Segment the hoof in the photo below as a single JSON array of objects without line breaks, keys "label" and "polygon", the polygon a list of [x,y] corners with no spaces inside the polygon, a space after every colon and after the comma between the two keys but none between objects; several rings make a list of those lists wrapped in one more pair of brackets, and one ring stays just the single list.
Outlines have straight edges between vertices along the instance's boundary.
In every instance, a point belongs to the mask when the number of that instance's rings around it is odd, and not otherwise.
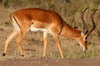
[{"label": "hoof", "polygon": [[3,53],[3,57],[4,56],[7,54]]},{"label": "hoof", "polygon": [[24,55],[21,56],[24,57]]},{"label": "hoof", "polygon": [[88,48],[83,48],[83,51],[86,51],[87,49]]}]

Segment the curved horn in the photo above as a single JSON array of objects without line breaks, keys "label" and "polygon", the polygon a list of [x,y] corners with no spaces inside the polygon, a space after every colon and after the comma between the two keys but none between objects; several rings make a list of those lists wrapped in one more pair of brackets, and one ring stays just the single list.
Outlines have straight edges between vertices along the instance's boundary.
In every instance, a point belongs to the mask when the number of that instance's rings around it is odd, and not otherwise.
[{"label": "curved horn", "polygon": [[88,33],[88,28],[86,23],[84,19],[84,15],[86,11],[88,8],[86,8],[83,12],[81,17],[83,25],[83,33],[86,34]]},{"label": "curved horn", "polygon": [[98,9],[96,9],[91,16],[93,26],[91,30],[89,32],[88,31],[87,38],[95,28],[96,26],[95,25],[94,16],[96,12]]}]

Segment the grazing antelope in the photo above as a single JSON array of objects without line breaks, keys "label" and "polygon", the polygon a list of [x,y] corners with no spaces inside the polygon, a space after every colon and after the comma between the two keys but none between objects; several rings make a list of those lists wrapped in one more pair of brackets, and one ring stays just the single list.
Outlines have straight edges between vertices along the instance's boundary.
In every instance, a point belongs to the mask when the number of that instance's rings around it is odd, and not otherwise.
[{"label": "grazing antelope", "polygon": [[[46,50],[48,39],[48,33],[52,34],[58,48],[62,59],[63,57],[64,59],[63,53],[61,48],[61,44],[59,40],[59,35],[77,40],[80,44],[82,46],[83,50],[86,50],[87,48],[86,39],[89,35],[94,29],[95,28],[95,24],[93,18],[94,13],[95,15],[95,11],[92,15],[91,20],[92,18],[93,28],[88,32],[87,28],[85,28],[85,26],[83,31],[79,30],[76,29],[67,24],[62,18],[59,14],[54,11],[49,10],[45,10],[37,8],[28,8],[26,9],[22,9],[17,11],[13,13],[12,13],[11,17],[12,23],[14,27],[14,29],[10,36],[8,38],[5,43],[4,53],[3,56],[5,56],[6,55],[9,42],[17,35],[18,35],[16,42],[17,42],[19,50],[22,56],[24,56],[24,53],[22,47],[21,42],[25,35],[28,31],[39,31],[39,30],[44,32],[44,43],[43,56],[47,55],[46,54]],[[82,17],[83,25],[86,26],[85,22],[83,18],[84,14],[87,9],[85,9],[82,15]]]}]

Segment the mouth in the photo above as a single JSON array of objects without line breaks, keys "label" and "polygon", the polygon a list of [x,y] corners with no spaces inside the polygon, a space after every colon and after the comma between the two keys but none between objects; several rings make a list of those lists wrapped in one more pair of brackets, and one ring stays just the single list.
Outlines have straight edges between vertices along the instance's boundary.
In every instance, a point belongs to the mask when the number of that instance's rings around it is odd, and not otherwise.
[{"label": "mouth", "polygon": [[86,51],[87,49],[88,48],[83,48],[83,51]]}]

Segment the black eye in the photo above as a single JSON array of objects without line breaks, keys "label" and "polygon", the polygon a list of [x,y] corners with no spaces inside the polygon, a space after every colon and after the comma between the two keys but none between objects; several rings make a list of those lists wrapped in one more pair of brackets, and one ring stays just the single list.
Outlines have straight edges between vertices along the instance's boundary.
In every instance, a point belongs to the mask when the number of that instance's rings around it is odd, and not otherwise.
[{"label": "black eye", "polygon": [[34,24],[33,21],[32,24]]},{"label": "black eye", "polygon": [[86,37],[85,40],[86,41],[89,39]]},{"label": "black eye", "polygon": [[83,33],[86,34],[88,33],[88,30],[86,29],[85,28]]}]

